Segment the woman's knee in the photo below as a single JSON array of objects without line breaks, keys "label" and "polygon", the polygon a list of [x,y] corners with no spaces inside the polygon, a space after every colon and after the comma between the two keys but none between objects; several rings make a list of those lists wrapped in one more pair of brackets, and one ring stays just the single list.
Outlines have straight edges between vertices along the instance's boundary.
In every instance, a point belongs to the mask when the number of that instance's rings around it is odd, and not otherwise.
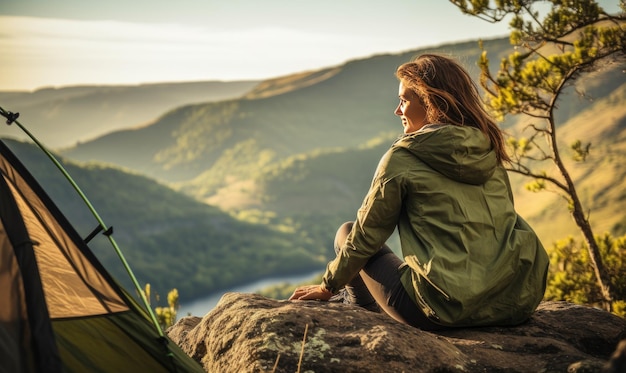
[{"label": "woman's knee", "polygon": [[341,247],[345,242],[347,237],[351,230],[353,226],[354,222],[350,221],[343,223],[337,230],[334,242],[334,249],[336,254],[338,253]]},{"label": "woman's knee", "polygon": [[345,236],[347,236],[350,232],[351,231],[354,224],[354,222],[352,221],[346,221],[348,222],[344,222],[338,229],[337,232],[338,234],[341,233]]}]

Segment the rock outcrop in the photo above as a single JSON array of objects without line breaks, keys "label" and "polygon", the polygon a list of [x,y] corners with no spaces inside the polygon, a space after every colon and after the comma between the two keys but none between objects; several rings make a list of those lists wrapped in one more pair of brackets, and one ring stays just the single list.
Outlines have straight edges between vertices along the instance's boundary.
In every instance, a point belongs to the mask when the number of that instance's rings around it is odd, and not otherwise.
[{"label": "rock outcrop", "polygon": [[169,337],[209,372],[221,373],[242,372],[456,372],[625,372],[624,346],[621,353],[617,348],[620,341],[626,339],[626,320],[602,310],[563,302],[543,302],[528,323],[514,327],[492,327],[470,328],[432,333],[405,326],[384,315],[371,312],[346,304],[309,301],[279,301],[253,294],[227,293],[215,308],[202,318],[193,316],[184,317],[166,331]]}]

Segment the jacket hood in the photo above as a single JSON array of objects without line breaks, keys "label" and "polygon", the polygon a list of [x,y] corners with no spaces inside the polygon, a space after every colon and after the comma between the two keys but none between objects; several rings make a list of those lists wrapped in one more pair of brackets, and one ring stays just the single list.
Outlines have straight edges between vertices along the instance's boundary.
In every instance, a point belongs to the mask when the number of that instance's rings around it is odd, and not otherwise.
[{"label": "jacket hood", "polygon": [[477,128],[465,126],[431,124],[426,126],[414,133],[405,135],[396,141],[393,146],[403,148],[408,151],[430,167],[451,179],[463,183],[477,185],[485,183],[493,174],[498,164],[495,152],[491,146],[490,140]]}]

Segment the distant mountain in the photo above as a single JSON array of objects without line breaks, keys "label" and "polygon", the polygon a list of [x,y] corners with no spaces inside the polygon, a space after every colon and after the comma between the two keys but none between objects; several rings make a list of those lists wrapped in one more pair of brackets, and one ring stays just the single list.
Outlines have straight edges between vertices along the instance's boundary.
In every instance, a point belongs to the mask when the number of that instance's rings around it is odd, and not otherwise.
[{"label": "distant mountain", "polygon": [[[360,60],[351,61],[343,65],[306,73],[292,75],[263,82],[243,98],[205,104],[183,106],[162,116],[146,127],[115,132],[63,151],[64,156],[81,161],[94,160],[115,164],[135,170],[165,182],[186,182],[201,177],[204,190],[198,197],[207,197],[225,185],[247,180],[264,167],[278,163],[289,157],[322,149],[356,147],[383,134],[398,134],[401,127],[393,112],[396,105],[398,84],[394,76],[395,68],[423,50],[393,55],[382,55]],[[428,49],[460,56],[476,75],[478,70],[474,63],[480,52],[475,41]],[[487,47],[501,52],[511,49],[507,39],[486,41]]]},{"label": "distant mountain", "polygon": [[[30,92],[0,92],[0,107],[8,111],[21,113],[20,120],[28,124],[32,132],[37,133],[39,139],[52,148],[58,148],[72,146],[117,130],[148,125],[154,119],[170,110],[185,104],[211,102],[240,97],[256,85],[258,81],[236,81],[232,82],[209,81],[201,82],[148,84],[131,86],[80,86],[56,88],[45,88]],[[0,129],[0,136],[16,136],[20,139],[27,138],[3,125]]]}]

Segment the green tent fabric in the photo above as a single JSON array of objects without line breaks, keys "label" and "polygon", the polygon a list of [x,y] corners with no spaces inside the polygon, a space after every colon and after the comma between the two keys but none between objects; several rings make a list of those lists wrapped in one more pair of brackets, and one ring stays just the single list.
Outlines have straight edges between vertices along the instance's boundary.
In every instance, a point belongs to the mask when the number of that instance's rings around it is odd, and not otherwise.
[{"label": "green tent fabric", "polygon": [[43,372],[128,372],[132,373],[151,372],[204,372],[201,366],[188,356],[153,324],[150,317],[104,268],[84,241],[24,166],[4,143],[0,141],[0,271],[0,373]]}]

